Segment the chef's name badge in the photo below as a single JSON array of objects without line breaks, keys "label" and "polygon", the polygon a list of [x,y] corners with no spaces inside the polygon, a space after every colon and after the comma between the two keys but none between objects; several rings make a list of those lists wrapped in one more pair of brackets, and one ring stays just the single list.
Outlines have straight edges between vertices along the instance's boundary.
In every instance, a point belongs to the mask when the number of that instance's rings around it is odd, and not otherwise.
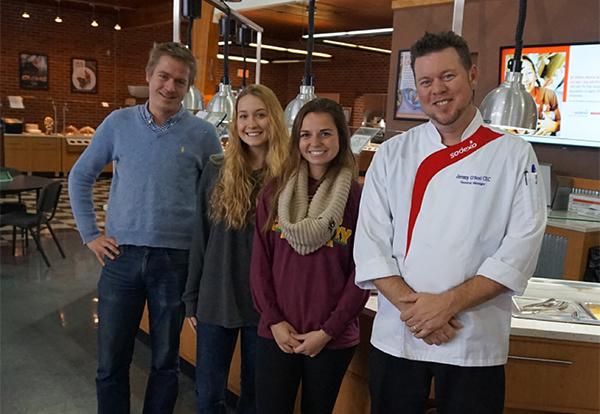
[{"label": "chef's name badge", "polygon": [[492,181],[492,177],[484,175],[469,175],[457,174],[455,178],[458,180],[460,184],[467,185],[484,186]]}]

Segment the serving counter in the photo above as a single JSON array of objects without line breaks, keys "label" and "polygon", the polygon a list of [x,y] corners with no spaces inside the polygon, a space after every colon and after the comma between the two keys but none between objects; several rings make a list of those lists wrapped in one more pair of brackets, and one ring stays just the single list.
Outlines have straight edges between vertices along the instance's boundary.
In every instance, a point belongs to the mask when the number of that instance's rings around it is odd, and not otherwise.
[{"label": "serving counter", "polygon": [[[46,172],[53,173],[57,176],[61,174],[67,174],[81,154],[90,143],[92,138],[90,135],[62,135],[56,134],[50,135],[22,133],[24,134],[4,134],[5,165],[27,173]],[[109,163],[103,172],[111,172],[113,166]]]},{"label": "serving counter", "polygon": [[[600,325],[591,325],[576,323],[553,322],[512,317],[508,364],[506,366],[506,413],[516,414],[535,413],[567,413],[590,414],[600,412]],[[361,341],[345,375],[334,411],[335,414],[365,414],[369,412],[368,367],[369,342],[374,317],[377,310],[377,296],[371,296],[360,316]],[[524,295],[543,299],[551,297],[576,301],[591,301],[600,303],[600,285],[592,283],[533,278],[529,283]],[[186,321],[181,336],[181,357],[195,365],[195,334]],[[228,387],[234,393],[239,395],[240,354],[237,344],[230,373]],[[145,312],[141,328],[148,332],[147,316]]]}]

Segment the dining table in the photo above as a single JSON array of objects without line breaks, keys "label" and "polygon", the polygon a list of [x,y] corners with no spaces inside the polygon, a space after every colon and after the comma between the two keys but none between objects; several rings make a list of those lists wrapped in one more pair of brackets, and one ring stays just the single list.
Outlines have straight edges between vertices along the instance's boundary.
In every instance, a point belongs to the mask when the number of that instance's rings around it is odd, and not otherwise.
[{"label": "dining table", "polygon": [[40,190],[54,180],[39,176],[27,175],[23,174],[19,175],[13,176],[11,180],[0,182],[0,196],[12,194],[20,194],[25,191],[36,191],[36,199],[38,199]]}]

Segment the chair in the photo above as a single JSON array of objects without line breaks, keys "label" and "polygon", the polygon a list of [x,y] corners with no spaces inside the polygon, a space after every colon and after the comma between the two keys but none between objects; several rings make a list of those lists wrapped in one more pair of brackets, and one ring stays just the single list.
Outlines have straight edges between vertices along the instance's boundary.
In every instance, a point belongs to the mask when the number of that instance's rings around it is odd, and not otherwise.
[{"label": "chair", "polygon": [[37,201],[36,213],[30,213],[19,211],[3,214],[0,218],[0,226],[6,226],[8,225],[13,226],[13,235],[12,242],[13,256],[16,252],[16,228],[18,227],[30,232],[47,266],[51,266],[40,241],[41,227],[45,225],[48,229],[62,257],[66,257],[62,248],[50,224],[55,214],[59,199],[62,186],[60,182],[52,182],[43,188]]}]

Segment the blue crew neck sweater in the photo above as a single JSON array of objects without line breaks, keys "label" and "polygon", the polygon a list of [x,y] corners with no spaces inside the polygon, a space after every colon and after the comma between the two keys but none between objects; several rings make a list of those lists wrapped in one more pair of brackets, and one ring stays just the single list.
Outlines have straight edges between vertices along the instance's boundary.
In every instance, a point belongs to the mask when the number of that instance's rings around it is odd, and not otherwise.
[{"label": "blue crew neck sweater", "polygon": [[157,127],[144,104],[112,112],[99,126],[90,145],[79,158],[69,175],[69,195],[77,226],[84,243],[92,241],[101,234],[96,222],[95,208],[99,209],[103,206],[93,206],[92,186],[105,165],[113,161],[115,166],[110,191],[106,224],[106,235],[115,238],[118,244],[181,249],[189,249],[195,214],[197,187],[200,175],[210,155],[221,152],[221,147],[214,127],[183,109],[161,126]]}]

